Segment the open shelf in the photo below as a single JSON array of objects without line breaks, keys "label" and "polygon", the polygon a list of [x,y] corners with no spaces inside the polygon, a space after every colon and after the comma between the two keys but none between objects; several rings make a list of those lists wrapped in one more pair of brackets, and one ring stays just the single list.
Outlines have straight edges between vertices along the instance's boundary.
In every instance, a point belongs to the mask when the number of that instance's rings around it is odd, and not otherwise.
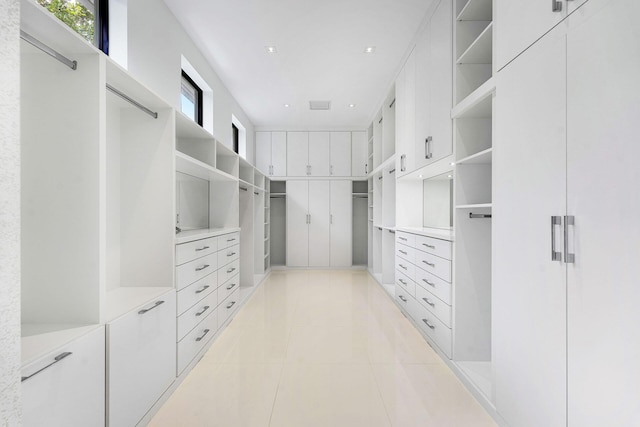
[{"label": "open shelf", "polygon": [[492,207],[492,203],[479,203],[475,204],[456,205],[456,209],[464,209],[483,208],[490,208]]},{"label": "open shelf", "polygon": [[213,140],[213,135],[185,115],[180,111],[175,111],[176,123],[176,135],[178,139],[202,139]]},{"label": "open shelf", "polygon": [[176,151],[176,170],[185,174],[210,181],[237,181],[239,179],[223,171],[221,171],[182,152]]},{"label": "open shelf", "polygon": [[466,157],[456,162],[458,165],[471,164],[492,164],[492,154],[493,148],[489,148],[482,151]]},{"label": "open shelf", "polygon": [[458,57],[457,64],[492,64],[492,45],[493,23],[490,23],[482,32],[460,56]]},{"label": "open shelf", "polygon": [[493,78],[490,78],[462,100],[452,109],[452,117],[456,119],[461,118],[487,118],[492,116],[492,102],[491,96],[495,90],[495,82]]},{"label": "open shelf", "polygon": [[492,21],[492,0],[468,0],[459,13],[457,17],[457,21]]}]

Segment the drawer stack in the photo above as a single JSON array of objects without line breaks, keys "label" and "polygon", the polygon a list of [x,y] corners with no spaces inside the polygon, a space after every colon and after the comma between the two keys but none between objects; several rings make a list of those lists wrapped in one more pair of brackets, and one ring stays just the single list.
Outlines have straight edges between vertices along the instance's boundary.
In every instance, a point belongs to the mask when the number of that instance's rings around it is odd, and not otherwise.
[{"label": "drawer stack", "polygon": [[395,256],[396,282],[395,298],[397,302],[405,311],[419,326],[424,333],[451,359],[452,349],[452,320],[451,300],[452,242],[404,232],[396,231],[396,252]]},{"label": "drawer stack", "polygon": [[194,240],[176,245],[177,331],[177,375],[181,374],[188,365],[205,346],[216,332],[229,318],[237,307],[239,300],[239,232],[226,234]]}]

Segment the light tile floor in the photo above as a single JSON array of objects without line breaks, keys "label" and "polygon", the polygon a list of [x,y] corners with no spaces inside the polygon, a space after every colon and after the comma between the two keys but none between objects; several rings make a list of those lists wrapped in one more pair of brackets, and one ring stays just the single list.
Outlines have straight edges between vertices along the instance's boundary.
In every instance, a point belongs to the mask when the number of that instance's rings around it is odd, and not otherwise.
[{"label": "light tile floor", "polygon": [[402,314],[373,278],[363,271],[309,271],[296,270],[273,272],[220,335],[204,357],[155,416],[149,426],[258,427],[373,427],[377,426],[456,427],[480,427],[497,426],[490,417]]}]

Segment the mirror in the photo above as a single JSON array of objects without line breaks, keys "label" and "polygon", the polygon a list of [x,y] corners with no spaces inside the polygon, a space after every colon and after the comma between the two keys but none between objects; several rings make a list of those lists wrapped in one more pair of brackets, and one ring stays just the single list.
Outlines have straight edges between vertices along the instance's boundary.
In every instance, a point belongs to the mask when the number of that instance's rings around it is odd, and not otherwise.
[{"label": "mirror", "polygon": [[209,181],[179,172],[176,172],[176,232],[197,229],[209,229]]},{"label": "mirror", "polygon": [[423,212],[423,226],[429,228],[434,228],[451,229],[453,226],[453,209],[452,205],[453,197],[453,172],[452,171],[427,179],[423,180],[423,199],[424,203]]}]

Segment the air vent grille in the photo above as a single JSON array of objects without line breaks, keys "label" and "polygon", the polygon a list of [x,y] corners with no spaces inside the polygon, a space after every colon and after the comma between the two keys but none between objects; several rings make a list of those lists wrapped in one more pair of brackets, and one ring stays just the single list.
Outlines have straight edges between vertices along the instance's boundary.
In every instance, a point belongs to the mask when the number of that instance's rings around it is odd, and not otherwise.
[{"label": "air vent grille", "polygon": [[330,110],[331,108],[331,101],[309,101],[310,110]]}]

